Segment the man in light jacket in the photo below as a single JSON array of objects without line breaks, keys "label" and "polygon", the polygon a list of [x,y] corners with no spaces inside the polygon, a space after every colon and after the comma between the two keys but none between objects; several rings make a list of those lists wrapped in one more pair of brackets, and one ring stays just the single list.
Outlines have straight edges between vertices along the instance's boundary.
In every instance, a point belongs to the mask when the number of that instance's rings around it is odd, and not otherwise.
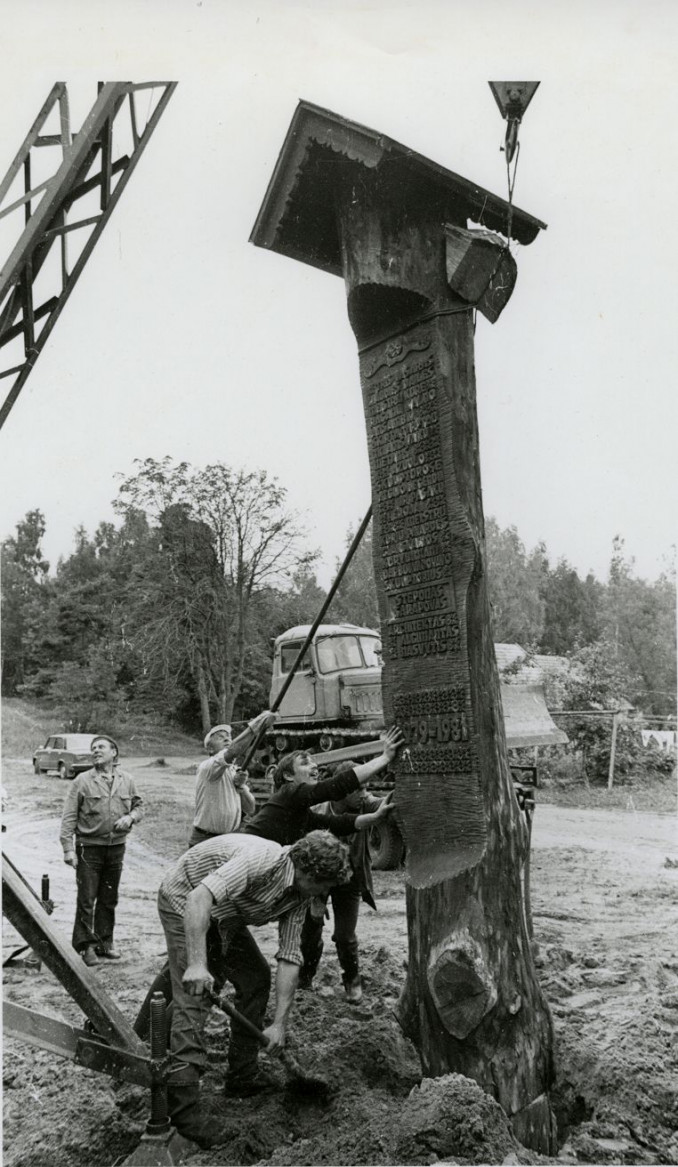
[{"label": "man in light jacket", "polygon": [[204,738],[204,747],[210,756],[201,763],[197,772],[195,796],[195,811],[189,847],[222,834],[236,832],[240,827],[242,815],[254,815],[256,808],[255,800],[247,784],[247,773],[238,767],[237,760],[255,741],[259,733],[275,722],[277,714],[265,710],[252,720],[241,734],[233,741],[231,725],[223,724],[213,726]]},{"label": "man in light jacket", "polygon": [[94,767],[72,781],[64,806],[60,835],[65,863],[76,869],[77,901],[72,943],[88,966],[97,965],[100,957],[116,960],[121,956],[113,944],[115,914],[127,836],[135,823],[142,818],[142,799],[137,793],[132,776],[118,765],[118,745],[113,739],[105,735],[97,735],[91,743]]}]

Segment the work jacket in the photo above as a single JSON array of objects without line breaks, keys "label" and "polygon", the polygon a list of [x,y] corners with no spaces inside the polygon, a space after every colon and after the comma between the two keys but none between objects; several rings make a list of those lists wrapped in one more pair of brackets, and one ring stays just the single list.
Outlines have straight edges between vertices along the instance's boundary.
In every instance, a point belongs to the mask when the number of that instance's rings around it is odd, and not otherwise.
[{"label": "work jacket", "polygon": [[66,798],[61,822],[60,839],[64,854],[74,851],[73,838],[75,834],[76,842],[97,845],[124,844],[128,831],[114,831],[114,823],[123,816],[130,814],[134,822],[140,821],[142,814],[142,800],[136,791],[134,781],[128,773],[115,764],[112,782],[93,767],[73,780]]}]

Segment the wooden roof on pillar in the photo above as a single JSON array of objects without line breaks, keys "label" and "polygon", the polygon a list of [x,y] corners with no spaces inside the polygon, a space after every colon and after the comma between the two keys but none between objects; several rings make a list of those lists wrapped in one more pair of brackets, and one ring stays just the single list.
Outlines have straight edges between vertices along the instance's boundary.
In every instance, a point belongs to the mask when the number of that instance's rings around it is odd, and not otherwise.
[{"label": "wooden roof on pillar", "polygon": [[[424,195],[449,204],[451,221],[458,222],[460,214],[490,230],[506,235],[509,211],[508,202],[382,134],[302,100],[297,106],[249,241],[337,275],[342,275],[341,251],[333,195],[339,180],[336,163],[353,163],[385,176],[396,191],[404,182],[419,188]],[[528,245],[547,224],[513,206],[511,238]]]}]

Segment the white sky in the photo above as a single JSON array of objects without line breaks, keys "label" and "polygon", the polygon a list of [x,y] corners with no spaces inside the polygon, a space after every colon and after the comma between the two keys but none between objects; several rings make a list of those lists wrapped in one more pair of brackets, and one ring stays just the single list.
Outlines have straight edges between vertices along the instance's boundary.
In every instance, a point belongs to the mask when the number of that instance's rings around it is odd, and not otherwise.
[{"label": "white sky", "polygon": [[356,351],[340,280],[247,243],[298,98],[303,98],[390,136],[505,198],[504,124],[487,84],[488,78],[541,80],[521,128],[515,204],[549,224],[532,245],[518,250],[518,282],[511,302],[494,326],[478,315],[476,358],[484,507],[503,527],[514,523],[528,548],[544,538],[553,561],[564,555],[579,570],[605,578],[614,534],[621,533],[641,575],[654,579],[675,537],[676,326],[674,209],[678,168],[678,6],[674,0],[576,0],[555,4],[510,0],[297,0],[43,0],[1,0],[0,176],[9,165],[55,80],[68,82],[77,127],[95,98],[97,80],[177,80],[180,84],[0,436],[2,467],[0,538],[32,507],[46,515],[45,551],[52,562],[72,549],[74,527],[111,519],[117,472],[130,473],[134,458],[162,457],[266,469],[288,488],[290,505],[305,514],[310,544],[323,548],[320,582],[329,583],[349,525],[358,523],[369,503],[369,476]]}]

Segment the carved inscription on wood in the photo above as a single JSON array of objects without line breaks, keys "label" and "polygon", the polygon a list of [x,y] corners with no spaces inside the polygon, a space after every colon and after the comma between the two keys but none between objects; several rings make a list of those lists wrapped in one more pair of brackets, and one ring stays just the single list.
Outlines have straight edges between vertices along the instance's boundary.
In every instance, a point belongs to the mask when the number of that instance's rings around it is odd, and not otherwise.
[{"label": "carved inscription on wood", "polygon": [[[416,885],[435,882],[477,861],[484,847],[484,819],[479,799],[465,632],[466,594],[473,564],[473,548],[456,487],[451,444],[444,428],[450,426],[447,390],[438,358],[441,339],[436,329],[422,324],[402,336],[388,340],[362,357],[361,372],[370,454],[375,522],[375,564],[379,591],[384,657],[384,701],[386,713],[401,726],[408,745],[397,778],[397,805],[408,848],[408,874]],[[438,870],[431,871],[431,854],[445,854]]]}]

